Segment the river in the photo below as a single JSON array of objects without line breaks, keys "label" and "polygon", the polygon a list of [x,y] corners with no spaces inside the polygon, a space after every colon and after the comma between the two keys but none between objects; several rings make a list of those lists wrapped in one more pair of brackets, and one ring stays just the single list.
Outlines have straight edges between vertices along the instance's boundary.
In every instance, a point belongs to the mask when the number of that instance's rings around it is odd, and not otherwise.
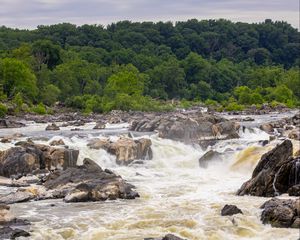
[{"label": "river", "polygon": [[[85,157],[93,158],[102,168],[108,168],[119,174],[130,183],[134,184],[141,197],[134,200],[122,200],[99,202],[71,203],[65,203],[61,200],[48,200],[14,204],[11,208],[13,213],[19,218],[25,218],[32,222],[30,239],[40,240],[55,239],[120,240],[142,240],[147,237],[159,237],[172,233],[187,239],[194,240],[207,239],[211,240],[224,239],[232,240],[237,239],[289,239],[294,240],[299,237],[299,230],[295,229],[273,228],[268,225],[263,225],[260,220],[261,206],[269,198],[245,196],[235,196],[236,192],[243,183],[251,177],[252,171],[261,155],[269,150],[272,146],[264,147],[257,142],[269,139],[269,135],[258,128],[259,123],[286,116],[287,115],[266,115],[262,116],[253,116],[257,121],[246,123],[247,129],[240,132],[241,139],[221,141],[212,148],[221,152],[227,152],[225,160],[211,162],[207,168],[200,168],[198,159],[206,152],[199,147],[186,145],[182,143],[160,138],[154,134],[143,136],[152,139],[153,159],[127,166],[118,166],[115,162],[115,158],[102,150],[91,150],[86,145],[92,138],[107,136],[113,139],[120,135],[128,133],[127,124],[115,125],[109,125],[106,130],[92,130],[94,123],[86,124],[82,131],[72,132],[67,127],[57,132],[48,132],[44,131],[46,124],[27,123],[29,126],[19,129],[1,130],[0,135],[11,134],[15,132],[22,132],[28,137],[32,137],[37,142],[46,144],[55,139],[62,139],[71,148],[80,150],[79,165]],[[219,214],[224,204],[236,204],[245,214],[224,217]],[[14,145],[0,143],[0,149],[6,149]],[[9,188],[1,187],[0,192],[7,192]],[[132,133],[136,138],[141,134]]]}]

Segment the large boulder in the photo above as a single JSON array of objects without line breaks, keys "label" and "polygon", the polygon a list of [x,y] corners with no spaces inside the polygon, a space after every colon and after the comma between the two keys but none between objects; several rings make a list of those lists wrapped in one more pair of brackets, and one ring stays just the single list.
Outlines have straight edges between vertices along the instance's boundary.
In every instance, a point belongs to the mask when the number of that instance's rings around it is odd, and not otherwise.
[{"label": "large boulder", "polygon": [[214,150],[208,150],[204,155],[200,157],[199,162],[200,167],[207,168],[210,163],[215,162],[220,162],[224,160],[226,160],[227,157],[230,152],[226,152],[222,153]]},{"label": "large boulder", "polygon": [[49,124],[46,128],[45,130],[48,131],[57,131],[61,129],[54,123],[51,124]]},{"label": "large boulder", "polygon": [[272,227],[289,228],[300,228],[300,199],[293,200],[289,199],[283,200],[285,199],[272,198],[272,199],[264,203],[261,207],[263,210],[261,215],[261,219],[264,224],[271,224]]},{"label": "large boulder", "polygon": [[139,139],[135,140],[130,138],[119,138],[116,142],[112,142],[107,139],[95,139],[88,143],[88,146],[93,149],[104,149],[109,153],[116,156],[116,160],[117,164],[123,165],[127,165],[131,163],[135,160],[147,160],[152,159],[152,151],[151,147],[152,143],[150,139],[144,138]]},{"label": "large boulder", "polygon": [[0,175],[2,176],[9,177],[13,175],[25,175],[35,170],[40,169],[64,169],[71,166],[76,166],[77,161],[79,153],[79,151],[65,148],[56,148],[45,145],[40,144],[36,144],[28,142],[20,142],[17,147],[13,147],[9,149],[4,151],[0,151]]},{"label": "large boulder", "polygon": [[157,131],[160,137],[174,140],[183,142],[189,144],[198,144],[204,141],[210,141],[213,139],[221,139],[234,138],[238,137],[237,130],[238,132],[239,126],[237,123],[212,115],[204,115],[200,113],[185,114],[183,113],[172,113],[170,114],[164,114],[149,118],[144,117],[140,119],[134,120],[131,124],[131,130],[141,132],[150,132]]},{"label": "large boulder", "polygon": [[299,175],[300,171],[300,158],[292,158],[293,151],[293,147],[290,140],[286,140],[267,153],[263,155],[254,170],[252,176],[252,178],[243,184],[236,194],[241,195],[249,195],[269,197],[275,196],[282,193],[286,193],[292,186],[300,183],[300,179]]},{"label": "large boulder", "polygon": [[48,176],[44,184],[45,187],[50,190],[54,190],[60,193],[58,195],[64,198],[64,201],[69,202],[96,201],[103,201],[109,199],[113,200],[118,198],[129,199],[133,199],[140,196],[134,190],[132,185],[127,183],[120,177],[108,170],[104,170],[90,159],[85,159],[83,166],[72,167],[65,170],[59,170]]}]

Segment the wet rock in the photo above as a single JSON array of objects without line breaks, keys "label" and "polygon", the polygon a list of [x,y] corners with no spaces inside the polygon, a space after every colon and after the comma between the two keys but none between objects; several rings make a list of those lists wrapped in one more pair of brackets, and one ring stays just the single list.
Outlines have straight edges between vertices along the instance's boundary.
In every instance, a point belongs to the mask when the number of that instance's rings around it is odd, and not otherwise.
[{"label": "wet rock", "polygon": [[233,205],[227,205],[227,204],[222,208],[221,213],[221,215],[224,216],[231,216],[237,214],[243,214],[243,213],[237,206]]},{"label": "wet rock", "polygon": [[30,235],[29,233],[21,229],[14,229],[10,227],[2,227],[4,228],[0,228],[0,238],[3,239],[15,239],[21,237],[29,237]]},{"label": "wet rock", "polygon": [[222,161],[224,156],[225,155],[221,153],[213,150],[210,150],[204,154],[199,160],[199,163],[200,167],[207,168],[209,163],[213,161],[215,162],[216,161]]},{"label": "wet rock", "polygon": [[300,199],[294,200],[289,199],[287,200],[280,199],[276,198],[272,198],[272,199],[264,203],[261,207],[263,210],[261,216],[261,221],[265,224],[271,224],[272,227],[287,228],[291,227],[294,228],[300,228],[299,213],[300,215]]},{"label": "wet rock", "polygon": [[178,237],[172,234],[167,234],[167,235],[161,238],[144,238],[144,240],[185,240],[185,239]]},{"label": "wet rock", "polygon": [[61,129],[54,123],[53,123],[49,125],[48,125],[45,130],[48,131],[57,131]]},{"label": "wet rock", "polygon": [[0,203],[6,204],[10,204],[22,202],[26,202],[30,200],[34,199],[34,195],[32,193],[23,191],[16,191],[18,192],[13,192],[8,194],[2,195],[0,197]]},{"label": "wet rock", "polygon": [[25,126],[25,124],[20,122],[18,122],[11,120],[4,119],[0,119],[0,129],[7,128],[20,128]]},{"label": "wet rock", "polygon": [[286,193],[289,188],[295,185],[300,183],[300,158],[292,158],[293,147],[290,140],[285,140],[280,144],[270,151],[262,156],[260,161],[259,161],[252,174],[252,178],[243,184],[236,194],[241,195],[249,195],[270,197],[282,193]]},{"label": "wet rock", "polygon": [[255,121],[255,119],[251,117],[248,116],[248,117],[243,118],[242,121],[245,122]]},{"label": "wet rock", "polygon": [[62,148],[57,148],[46,146],[48,145],[35,144],[28,142],[20,142],[18,147],[13,147],[7,150],[0,152],[0,175],[2,176],[9,177],[13,175],[25,175],[39,169],[59,169],[66,168],[70,166],[75,166],[77,162],[79,151],[77,150]]},{"label": "wet rock", "polygon": [[106,126],[105,122],[100,121],[98,122],[97,122],[93,129],[105,129]]},{"label": "wet rock", "polygon": [[135,160],[141,159],[142,160],[147,160],[152,159],[152,153],[151,146],[152,144],[150,139],[141,139],[135,140],[127,138],[122,138],[117,141],[108,145],[107,151],[111,154],[115,155],[116,157],[116,162],[121,165],[127,165]]},{"label": "wet rock", "polygon": [[113,200],[119,198],[129,199],[133,199],[140,196],[136,192],[132,190],[133,186],[125,182],[121,177],[116,175],[112,173],[108,173],[102,170],[96,163],[89,159],[85,159],[83,166],[72,167],[65,170],[59,170],[49,175],[46,180],[44,185],[48,189],[57,191],[61,197],[64,197],[64,201],[69,202],[98,201],[103,201],[109,199]]},{"label": "wet rock", "polygon": [[274,131],[274,130],[273,126],[269,123],[265,123],[261,125],[260,128],[262,130],[268,133],[273,133]]},{"label": "wet rock", "polygon": [[296,140],[300,140],[300,130],[299,129],[295,129],[291,131],[288,135],[289,138],[292,139]]},{"label": "wet rock", "polygon": [[107,139],[94,139],[88,143],[87,146],[91,148],[92,149],[102,149],[107,150],[109,146],[112,143]]},{"label": "wet rock", "polygon": [[176,113],[162,114],[155,116],[144,117],[138,120],[134,120],[131,124],[131,130],[141,132],[150,132],[157,131],[160,137],[174,140],[183,142],[189,144],[198,144],[202,141],[205,140],[224,139],[231,136],[235,133],[237,133],[239,126],[235,123],[213,115],[204,115],[198,112],[194,113]]},{"label": "wet rock", "polygon": [[300,196],[300,184],[296,184],[298,185],[295,185],[289,188],[287,192],[288,192],[289,196]]},{"label": "wet rock", "polygon": [[51,141],[49,145],[52,146],[54,146],[65,145],[64,141],[61,139],[57,140],[55,140]]}]

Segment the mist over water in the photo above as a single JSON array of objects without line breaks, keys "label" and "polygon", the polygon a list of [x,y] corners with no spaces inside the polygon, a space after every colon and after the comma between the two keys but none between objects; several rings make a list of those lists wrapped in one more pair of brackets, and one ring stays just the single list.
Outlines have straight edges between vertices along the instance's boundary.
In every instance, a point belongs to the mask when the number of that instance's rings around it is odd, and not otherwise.
[{"label": "mist over water", "polygon": [[[83,159],[87,157],[92,159],[102,167],[110,169],[121,176],[136,187],[141,197],[134,200],[120,200],[100,202],[65,203],[61,200],[48,200],[36,202],[19,203],[12,206],[12,211],[20,218],[26,218],[32,222],[32,239],[48,239],[139,240],[149,237],[158,237],[163,236],[167,233],[173,233],[188,239],[229,239],[297,239],[299,233],[297,229],[288,229],[272,228],[268,225],[263,225],[260,220],[260,206],[269,198],[245,196],[235,196],[236,192],[245,181],[249,179],[257,162],[263,154],[273,147],[269,145],[264,147],[257,142],[261,140],[267,140],[269,135],[255,127],[240,132],[241,139],[225,140],[208,149],[202,149],[198,146],[190,146],[182,143],[160,138],[155,134],[143,136],[152,140],[153,159],[135,163],[128,166],[117,166],[115,157],[102,150],[89,149],[86,145],[93,138],[107,136],[113,141],[127,132],[126,125],[110,126],[110,130],[116,130],[117,134],[111,134],[107,131],[91,131],[92,125],[85,125],[85,130],[77,133],[67,134],[64,129],[58,133],[47,135],[51,139],[36,141],[44,144],[56,139],[61,139],[71,148],[80,150],[78,164],[82,163]],[[199,158],[210,149],[226,153],[226,158],[218,159],[209,163],[207,168],[199,168]],[[225,204],[235,204],[243,211],[244,215],[238,215],[222,217],[219,212]],[[45,126],[33,124],[22,131],[36,136],[40,135]],[[1,149],[9,148],[10,144],[0,144]]]}]

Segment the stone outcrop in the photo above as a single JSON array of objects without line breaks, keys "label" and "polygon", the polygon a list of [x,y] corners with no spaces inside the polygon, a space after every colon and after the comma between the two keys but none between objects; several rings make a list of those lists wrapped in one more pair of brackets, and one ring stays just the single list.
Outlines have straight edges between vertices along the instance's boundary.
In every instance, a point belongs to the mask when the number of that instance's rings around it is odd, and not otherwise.
[{"label": "stone outcrop", "polygon": [[231,121],[212,115],[205,115],[201,113],[197,112],[198,113],[185,114],[181,113],[163,114],[150,118],[145,117],[141,119],[135,120],[131,123],[131,130],[141,132],[150,132],[157,131],[160,137],[174,140],[179,141],[190,144],[198,144],[204,140],[220,139],[237,138],[239,137],[237,132],[239,128],[239,124],[235,122]]},{"label": "stone outcrop", "polygon": [[243,213],[237,206],[233,205],[227,205],[227,204],[222,208],[221,213],[221,215],[224,216],[231,216],[237,214],[243,214]]},{"label": "stone outcrop", "polygon": [[101,121],[98,121],[94,127],[93,129],[105,129],[106,125],[105,122]]},{"label": "stone outcrop", "polygon": [[135,160],[147,160],[152,159],[152,151],[151,147],[152,143],[150,139],[144,138],[134,140],[129,138],[119,138],[116,142],[112,142],[107,139],[96,139],[90,142],[88,146],[93,149],[104,149],[109,153],[116,156],[116,162],[121,165],[127,165],[131,163]]},{"label": "stone outcrop", "polygon": [[61,139],[57,140],[54,140],[49,143],[50,146],[56,146],[65,145],[64,141]]},{"label": "stone outcrop", "polygon": [[287,228],[300,228],[300,199],[293,200],[289,199],[284,199],[272,198],[272,199],[264,203],[261,207],[263,210],[261,215],[261,219],[264,224],[271,224],[272,227]]},{"label": "stone outcrop", "polygon": [[238,191],[237,194],[240,195],[249,195],[270,197],[285,193],[292,187],[300,183],[300,157],[294,158],[292,156],[293,148],[292,144],[290,140],[286,140],[267,153],[263,155],[254,170],[251,179],[244,183]]},{"label": "stone outcrop", "polygon": [[25,175],[39,169],[64,169],[71,166],[75,166],[77,162],[79,151],[65,148],[59,148],[51,147],[46,145],[36,144],[28,142],[20,142],[19,146],[10,148],[10,149],[0,152],[0,175],[2,176],[9,177],[13,175]]},{"label": "stone outcrop", "polygon": [[204,155],[200,157],[199,162],[200,167],[207,168],[210,163],[213,162],[219,162],[225,160],[226,160],[226,158],[230,152],[226,152],[224,153],[218,152],[214,150],[208,150]]}]

